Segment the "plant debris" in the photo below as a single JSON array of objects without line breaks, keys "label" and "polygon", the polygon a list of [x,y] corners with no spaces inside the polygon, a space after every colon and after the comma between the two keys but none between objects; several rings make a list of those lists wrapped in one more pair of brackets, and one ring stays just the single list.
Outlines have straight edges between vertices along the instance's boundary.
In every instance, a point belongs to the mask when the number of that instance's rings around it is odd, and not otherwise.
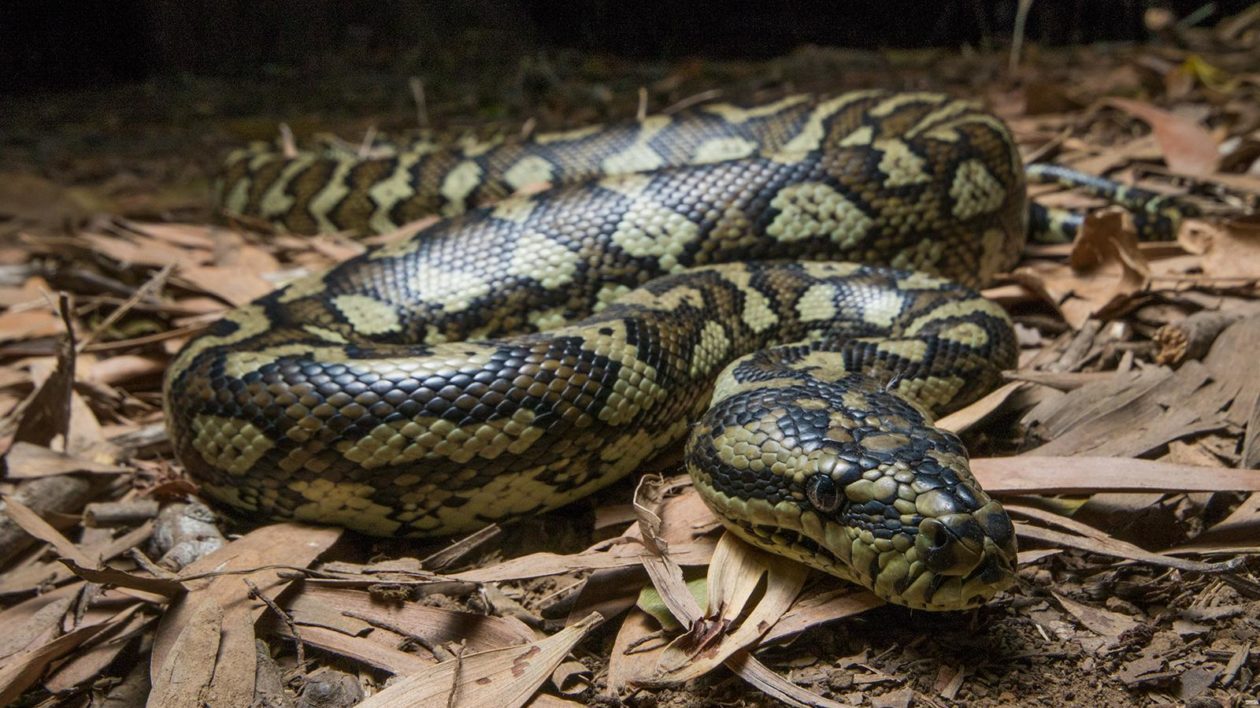
[{"label": "plant debris", "polygon": [[[874,54],[808,47],[767,62],[633,62],[604,56],[546,53],[521,59],[518,72],[375,77],[395,94],[350,117],[309,103],[337,86],[292,88],[265,83],[241,88],[289,114],[232,117],[221,82],[154,83],[141,97],[123,87],[109,100],[111,122],[159,125],[181,150],[137,147],[133,140],[83,152],[81,125],[14,113],[18,138],[0,173],[0,705],[1254,705],[1260,691],[1260,5],[1209,30],[1162,23],[1162,42],[1148,46],[1027,47],[1012,69],[1007,54],[918,51]],[[761,101],[793,91],[930,86],[985,101],[1011,126],[1025,155],[1179,196],[1200,213],[1183,224],[1175,241],[1139,243],[1128,215],[1073,190],[1032,185],[1037,201],[1088,214],[1073,244],[1030,245],[1019,268],[987,292],[1012,312],[1023,345],[1009,384],[941,424],[960,432],[984,487],[1009,504],[1020,537],[1019,584],[971,613],[919,614],[746,546],[723,530],[679,471],[676,455],[658,460],[637,487],[633,478],[553,514],[443,544],[362,538],[336,529],[217,517],[173,461],[163,427],[161,376],[177,349],[228,309],[364,250],[341,233],[305,239],[222,222],[209,209],[215,155],[292,119],[289,140],[331,132],[370,148],[375,135],[430,126],[456,136],[471,124],[512,131],[570,126],[722,99]],[[200,105],[197,119],[169,107]]]}]

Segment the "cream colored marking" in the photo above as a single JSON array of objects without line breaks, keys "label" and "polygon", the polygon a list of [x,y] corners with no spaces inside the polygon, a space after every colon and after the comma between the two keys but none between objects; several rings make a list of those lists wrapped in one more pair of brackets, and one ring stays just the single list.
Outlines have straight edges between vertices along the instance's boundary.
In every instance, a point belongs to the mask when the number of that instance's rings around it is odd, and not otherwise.
[{"label": "cream colored marking", "polygon": [[246,179],[238,179],[232,184],[230,189],[225,192],[222,198],[223,207],[226,212],[236,214],[241,214],[247,205],[249,192],[250,180]]},{"label": "cream colored marking", "polygon": [[693,378],[710,371],[727,357],[731,346],[731,342],[723,326],[716,321],[708,321],[701,332],[699,341],[693,351],[688,374]]},{"label": "cream colored marking", "polygon": [[968,125],[982,125],[988,127],[1009,141],[1009,134],[1005,125],[999,119],[984,113],[969,113],[934,127],[923,133],[924,137],[935,139],[944,142],[956,142],[959,138],[958,127]]},{"label": "cream colored marking", "polygon": [[235,332],[221,336],[203,335],[192,340],[180,353],[174,362],[167,370],[168,377],[182,370],[199,355],[210,348],[231,345],[261,334],[270,328],[271,324],[260,305],[250,304],[229,312],[223,319],[239,325]]},{"label": "cream colored marking", "polygon": [[914,362],[922,361],[927,352],[927,342],[920,339],[896,339],[880,341],[877,345],[877,350],[883,352],[894,355],[906,360]]},{"label": "cream colored marking", "polygon": [[467,160],[458,164],[447,173],[442,182],[439,192],[447,202],[442,208],[442,215],[453,215],[465,211],[467,198],[476,188],[482,178],[482,169],[472,160]]},{"label": "cream colored marking", "polygon": [[982,238],[980,272],[978,276],[978,283],[986,284],[992,281],[996,275],[1011,266],[1014,259],[1019,256],[1007,253],[1010,248],[1006,234],[1001,229],[995,228],[985,229]]},{"label": "cream colored marking", "polygon": [[536,155],[528,155],[515,162],[504,174],[504,179],[513,189],[518,190],[528,186],[534,186],[549,183],[553,180],[553,166],[548,160]]},{"label": "cream colored marking", "polygon": [[980,326],[972,322],[961,322],[941,331],[938,336],[945,339],[957,342],[965,346],[976,348],[986,346],[989,340],[987,332]]},{"label": "cream colored marking", "polygon": [[978,110],[978,106],[970,101],[952,100],[947,103],[923,116],[916,124],[905,132],[906,139],[912,139],[927,130],[934,127],[938,123],[955,118],[958,114]]},{"label": "cream colored marking", "polygon": [[376,490],[370,485],[352,482],[336,483],[326,479],[319,478],[309,482],[298,480],[290,483],[289,488],[305,497],[310,502],[293,509],[293,517],[298,520],[334,524],[375,535],[392,535],[400,527],[400,523],[389,518],[393,511],[390,507],[379,505],[370,499]]},{"label": "cream colored marking", "polygon": [[907,277],[899,278],[896,282],[896,287],[906,290],[940,290],[948,287],[949,281],[920,272],[912,272]]},{"label": "cream colored marking", "polygon": [[333,304],[358,332],[370,335],[401,331],[401,324],[398,313],[393,306],[364,295],[344,294],[333,299]]},{"label": "cream colored marking", "polygon": [[630,174],[628,175],[615,175],[602,179],[597,183],[600,187],[632,199],[636,199],[641,196],[651,182],[651,176],[642,174]]},{"label": "cream colored marking", "polygon": [[785,187],[776,194],[771,202],[771,206],[779,211],[765,232],[779,241],[792,242],[820,236],[827,237],[844,248],[850,247],[862,240],[873,222],[871,218],[837,191],[824,183],[806,182]]},{"label": "cream colored marking", "polygon": [[902,296],[897,291],[887,290],[880,290],[862,303],[862,319],[881,326],[890,326],[901,313],[904,303]]},{"label": "cream colored marking", "polygon": [[871,127],[865,125],[859,127],[847,135],[840,141],[839,145],[843,147],[858,147],[870,145],[873,139],[873,131]]},{"label": "cream colored marking", "polygon": [[743,309],[741,313],[741,318],[745,325],[754,332],[761,333],[778,322],[778,317],[771,307],[767,297],[751,285],[751,280],[748,271],[742,268],[723,268],[721,272],[725,278],[737,286],[744,295]]},{"label": "cream colored marking", "polygon": [[310,198],[308,210],[314,217],[321,232],[335,233],[339,228],[329,220],[327,214],[334,209],[341,200],[350,193],[350,188],[344,183],[346,175],[357,163],[349,160],[339,162],[327,179],[324,185]]},{"label": "cream colored marking", "polygon": [[332,343],[345,344],[349,342],[345,337],[337,331],[311,324],[301,326],[303,330],[319,338]]},{"label": "cream colored marking", "polygon": [[949,302],[936,307],[929,312],[910,323],[905,330],[906,335],[913,336],[919,333],[925,326],[936,321],[956,317],[962,317],[982,313],[1006,321],[1010,320],[1003,309],[998,305],[988,300],[981,298],[968,299]]},{"label": "cream colored marking", "polygon": [[619,283],[608,283],[601,286],[596,295],[597,302],[592,308],[594,312],[600,312],[609,305],[618,300],[634,289],[629,286]]},{"label": "cream colored marking", "polygon": [[904,92],[895,94],[871,109],[870,114],[877,117],[886,117],[904,106],[919,103],[940,103],[946,99],[940,94],[928,92]]},{"label": "cream colored marking", "polygon": [[936,265],[945,253],[946,241],[926,239],[918,242],[900,251],[889,260],[889,265],[894,268],[913,271],[936,270]]},{"label": "cream colored marking", "polygon": [[286,193],[292,181],[296,176],[309,167],[315,158],[309,154],[303,153],[288,162],[272,184],[263,194],[259,202],[259,217],[266,219],[271,219],[284,215],[292,206],[295,198]]},{"label": "cream colored marking", "polygon": [[555,329],[565,325],[568,321],[565,315],[565,308],[562,306],[545,310],[530,312],[526,319],[539,331],[546,331]]},{"label": "cream colored marking", "polygon": [[837,293],[835,287],[828,283],[815,283],[798,300],[796,306],[800,319],[804,322],[829,320],[834,318],[837,313],[835,302]]},{"label": "cream colored marking", "polygon": [[545,235],[531,229],[526,231],[516,243],[508,269],[509,274],[524,278],[532,278],[549,290],[557,288],[571,282],[579,261],[579,255]]},{"label": "cream colored marking", "polygon": [[956,376],[944,377],[930,376],[921,378],[901,379],[896,388],[898,395],[921,408],[930,423],[933,417],[930,413],[931,410],[938,410],[952,399],[965,383],[964,379]]},{"label": "cream colored marking", "polygon": [[538,144],[543,145],[560,142],[574,141],[589,137],[598,133],[604,129],[603,125],[596,124],[565,131],[559,131],[539,134],[533,140]]},{"label": "cream colored marking", "polygon": [[234,508],[247,511],[256,511],[258,508],[256,504],[248,502],[241,494],[242,489],[234,486],[223,486],[202,481],[199,488],[209,497]]},{"label": "cream colored marking", "polygon": [[535,415],[531,410],[519,409],[511,417],[462,427],[445,420],[429,417],[380,424],[367,434],[340,449],[342,456],[366,469],[374,469],[389,465],[397,465],[424,460],[446,459],[461,464],[466,464],[477,458],[492,460],[505,453],[520,455],[527,451],[546,431],[533,425]]},{"label": "cream colored marking", "polygon": [[699,235],[699,227],[680,214],[657,204],[644,200],[633,203],[622,218],[611,237],[612,241],[632,256],[639,257],[655,257],[663,270],[671,272],[680,268],[677,258]]},{"label": "cream colored marking", "polygon": [[700,110],[717,115],[728,122],[738,124],[753,119],[771,116],[787,108],[806,102],[811,98],[807,95],[793,95],[772,103],[746,108],[726,103],[717,103],[700,106]]},{"label": "cream colored marking", "polygon": [[417,266],[413,285],[414,291],[424,293],[426,302],[438,303],[448,313],[466,310],[474,299],[481,297],[490,292],[491,284],[484,278],[472,273],[468,273],[451,268],[422,263]]},{"label": "cream colored marking", "polygon": [[608,174],[616,174],[656,170],[664,165],[664,160],[649,144],[650,140],[671,123],[671,119],[665,116],[650,116],[639,123],[639,130],[632,143],[622,151],[604,159],[601,164],[602,170]]},{"label": "cream colored marking", "polygon": [[416,191],[411,179],[410,171],[426,152],[409,151],[399,155],[397,164],[393,172],[387,177],[371,187],[368,191],[368,195],[376,206],[370,222],[372,229],[379,233],[386,233],[395,229],[398,225],[394,224],[390,216],[390,211],[400,202],[413,196]]},{"label": "cream colored marking", "polygon": [[1005,201],[1006,191],[1004,187],[980,161],[972,159],[964,162],[957,169],[949,192],[954,201],[953,214],[961,220],[966,220],[978,215],[995,211]]},{"label": "cream colored marking", "polygon": [[294,281],[284,288],[278,299],[279,303],[287,303],[323,292],[326,287],[324,280],[324,272],[304,276]]},{"label": "cream colored marking", "polygon": [[678,285],[666,291],[656,294],[646,289],[636,289],[620,298],[619,302],[625,304],[636,304],[651,308],[663,310],[674,310],[685,304],[697,308],[703,308],[704,302],[702,294],[694,288],[687,285]]},{"label": "cream colored marking", "polygon": [[691,159],[692,164],[707,164],[743,158],[753,155],[758,148],[757,143],[738,137],[712,138],[698,146]]},{"label": "cream colored marking", "polygon": [[206,463],[216,469],[226,471],[237,476],[245,474],[275,444],[262,431],[248,422],[232,418],[202,414],[194,417],[191,424],[193,436],[192,445]]},{"label": "cream colored marking", "polygon": [[258,350],[231,351],[224,356],[224,374],[234,378],[240,378],[246,374],[256,371],[261,367],[285,356],[299,356],[308,355],[320,361],[336,361],[344,358],[344,351],[337,347],[316,347],[299,343],[269,347]]},{"label": "cream colored marking", "polygon": [[774,159],[786,162],[797,162],[800,154],[816,150],[821,147],[825,132],[824,122],[847,107],[864,99],[884,94],[878,90],[867,90],[850,92],[822,102],[816,106],[797,135],[787,142]]},{"label": "cream colored marking", "polygon": [[509,198],[499,202],[495,205],[491,213],[496,218],[521,224],[525,223],[537,206],[537,201],[531,197]]},{"label": "cream colored marking", "polygon": [[924,160],[912,152],[905,142],[896,139],[876,140],[872,146],[882,152],[878,167],[887,177],[885,184],[891,187],[925,183],[931,181],[932,177],[924,171]]},{"label": "cream colored marking", "polygon": [[460,147],[464,156],[468,158],[476,158],[485,154],[503,143],[502,137],[486,140],[469,139],[461,142]]}]

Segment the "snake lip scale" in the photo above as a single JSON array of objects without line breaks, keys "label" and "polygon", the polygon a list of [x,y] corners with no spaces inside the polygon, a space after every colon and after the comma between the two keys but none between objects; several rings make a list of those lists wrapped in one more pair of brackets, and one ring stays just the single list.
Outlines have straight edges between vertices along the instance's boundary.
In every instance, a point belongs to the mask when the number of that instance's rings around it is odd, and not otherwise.
[{"label": "snake lip scale", "polygon": [[[330,523],[377,535],[444,536],[562,506],[626,476],[653,454],[686,439],[685,462],[701,496],[730,530],[751,543],[870,588],[891,602],[931,611],[975,607],[1014,581],[1015,541],[1010,518],[976,483],[959,439],[931,426],[934,418],[987,394],[1017,359],[1014,335],[1006,313],[971,290],[1014,264],[1024,243],[1027,215],[1023,168],[1008,130],[998,119],[968,103],[936,94],[866,91],[821,97],[799,96],[752,108],[717,103],[630,124],[450,146],[422,143],[387,146],[370,159],[323,149],[290,156],[255,147],[230,156],[221,191],[222,208],[299,232],[339,229],[382,232],[429,212],[447,216],[414,235],[293,283],[235,311],[185,346],[166,374],[165,403],[175,454],[209,497],[253,516]],[[507,196],[540,180],[557,186],[537,195]]]}]

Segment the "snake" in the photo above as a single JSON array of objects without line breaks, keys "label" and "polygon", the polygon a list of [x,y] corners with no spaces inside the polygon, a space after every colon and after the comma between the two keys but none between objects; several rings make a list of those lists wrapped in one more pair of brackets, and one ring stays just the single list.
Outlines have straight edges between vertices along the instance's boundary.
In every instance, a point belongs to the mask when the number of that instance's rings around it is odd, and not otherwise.
[{"label": "snake", "polygon": [[695,488],[728,530],[756,546],[866,587],[886,601],[922,610],[956,610],[982,605],[1013,582],[1017,543],[1010,517],[976,482],[960,439],[933,421],[989,393],[1016,362],[1017,346],[1009,316],[975,290],[1015,264],[1027,235],[1024,167],[1007,126],[974,103],[934,93],[868,90],[822,96],[800,95],[758,105],[713,103],[621,124],[449,144],[426,141],[375,146],[369,155],[328,146],[294,153],[250,147],[230,155],[219,191],[223,211],[291,232],[389,232],[428,214],[438,220],[231,311],[185,345],[165,374],[164,401],[174,454],[205,495],[250,517],[334,524],[376,536],[444,537],[562,507],[624,477],[678,444]]}]

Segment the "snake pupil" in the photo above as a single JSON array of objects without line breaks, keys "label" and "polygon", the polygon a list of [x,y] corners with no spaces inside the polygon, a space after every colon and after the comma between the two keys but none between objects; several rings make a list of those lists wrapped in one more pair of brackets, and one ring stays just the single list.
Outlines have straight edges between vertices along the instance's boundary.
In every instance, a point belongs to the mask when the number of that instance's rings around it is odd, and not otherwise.
[{"label": "snake pupil", "polygon": [[807,483],[806,494],[811,504],[820,511],[827,512],[833,512],[840,504],[841,496],[835,482],[826,474],[814,474]]}]

